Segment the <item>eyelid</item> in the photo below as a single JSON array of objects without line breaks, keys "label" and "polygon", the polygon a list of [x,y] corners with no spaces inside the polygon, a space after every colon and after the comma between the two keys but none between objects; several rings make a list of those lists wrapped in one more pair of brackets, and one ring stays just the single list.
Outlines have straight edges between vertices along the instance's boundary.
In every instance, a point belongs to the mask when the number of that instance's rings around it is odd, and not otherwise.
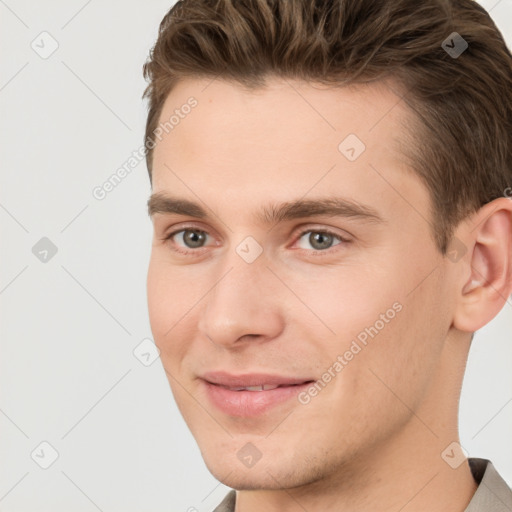
[{"label": "eyelid", "polygon": [[192,223],[190,224],[185,223],[183,224],[174,225],[169,228],[164,230],[164,234],[162,238],[166,238],[172,234],[181,231],[189,229],[192,230],[203,231],[207,233],[208,233],[208,231],[200,226],[196,224]]}]

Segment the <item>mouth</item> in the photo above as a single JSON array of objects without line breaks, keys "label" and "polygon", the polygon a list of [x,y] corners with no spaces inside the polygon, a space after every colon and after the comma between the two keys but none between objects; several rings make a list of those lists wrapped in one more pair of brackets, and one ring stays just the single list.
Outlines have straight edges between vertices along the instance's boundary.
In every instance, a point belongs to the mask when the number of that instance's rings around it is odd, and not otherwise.
[{"label": "mouth", "polygon": [[288,387],[299,386],[307,384],[311,384],[315,381],[312,380],[307,381],[295,384],[278,384],[280,385],[272,384],[265,384],[253,386],[235,386],[233,387],[225,385],[217,384],[209,382],[210,384],[218,386],[231,391],[243,391],[258,392],[271,390],[284,387]]},{"label": "mouth", "polygon": [[[211,404],[217,409],[230,416],[241,417],[254,417],[286,404],[317,380],[310,378],[298,378],[264,374],[249,374],[237,376],[222,372],[210,372],[201,377],[203,388]],[[294,404],[299,404],[297,399]]]},{"label": "mouth", "polygon": [[204,373],[201,378],[209,383],[233,389],[245,389],[254,388],[255,392],[279,387],[299,385],[316,380],[311,377],[289,377],[276,374],[262,373],[249,373],[242,375],[237,375],[222,371],[213,371]]}]

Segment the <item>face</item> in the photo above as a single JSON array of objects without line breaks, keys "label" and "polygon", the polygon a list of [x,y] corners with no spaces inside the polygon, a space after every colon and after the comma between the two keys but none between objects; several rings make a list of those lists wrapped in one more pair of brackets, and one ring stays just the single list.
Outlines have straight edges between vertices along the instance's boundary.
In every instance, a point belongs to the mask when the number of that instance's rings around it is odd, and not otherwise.
[{"label": "face", "polygon": [[[175,115],[172,129],[166,129],[154,149],[152,218],[154,234],[147,286],[151,327],[175,400],[213,476],[236,489],[285,488],[304,486],[339,477],[384,449],[389,440],[415,436],[407,426],[413,416],[421,413],[426,423],[437,421],[432,408],[434,381],[450,321],[450,270],[435,247],[430,228],[430,202],[427,189],[411,170],[400,151],[406,133],[402,124],[409,111],[384,83],[336,90],[300,82],[270,81],[267,88],[250,92],[222,80],[184,80],[169,94],[160,119],[163,123]],[[184,107],[192,96],[194,108]]]}]

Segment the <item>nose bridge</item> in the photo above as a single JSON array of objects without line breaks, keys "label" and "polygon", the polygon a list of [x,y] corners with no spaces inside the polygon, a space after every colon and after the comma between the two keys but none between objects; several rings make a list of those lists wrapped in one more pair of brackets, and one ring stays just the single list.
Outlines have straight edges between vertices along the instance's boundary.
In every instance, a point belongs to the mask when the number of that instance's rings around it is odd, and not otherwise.
[{"label": "nose bridge", "polygon": [[233,249],[229,256],[225,256],[221,271],[212,288],[205,298],[206,304],[202,309],[199,324],[199,330],[216,344],[228,346],[234,344],[242,337],[248,335],[266,338],[276,336],[281,328],[281,315],[279,309],[279,302],[276,295],[276,278],[267,267],[268,262],[262,253],[254,258],[254,246],[250,245],[252,241],[243,242]]}]

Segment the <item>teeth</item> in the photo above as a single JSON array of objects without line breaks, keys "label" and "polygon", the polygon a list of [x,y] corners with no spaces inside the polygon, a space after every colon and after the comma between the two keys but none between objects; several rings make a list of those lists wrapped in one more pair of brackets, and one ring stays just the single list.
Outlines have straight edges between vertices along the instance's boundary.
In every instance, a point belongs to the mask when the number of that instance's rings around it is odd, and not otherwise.
[{"label": "teeth", "polygon": [[255,386],[241,387],[225,387],[228,389],[232,391],[260,391],[271,390],[276,388],[280,386],[276,385],[273,385],[270,384],[266,385]]}]

